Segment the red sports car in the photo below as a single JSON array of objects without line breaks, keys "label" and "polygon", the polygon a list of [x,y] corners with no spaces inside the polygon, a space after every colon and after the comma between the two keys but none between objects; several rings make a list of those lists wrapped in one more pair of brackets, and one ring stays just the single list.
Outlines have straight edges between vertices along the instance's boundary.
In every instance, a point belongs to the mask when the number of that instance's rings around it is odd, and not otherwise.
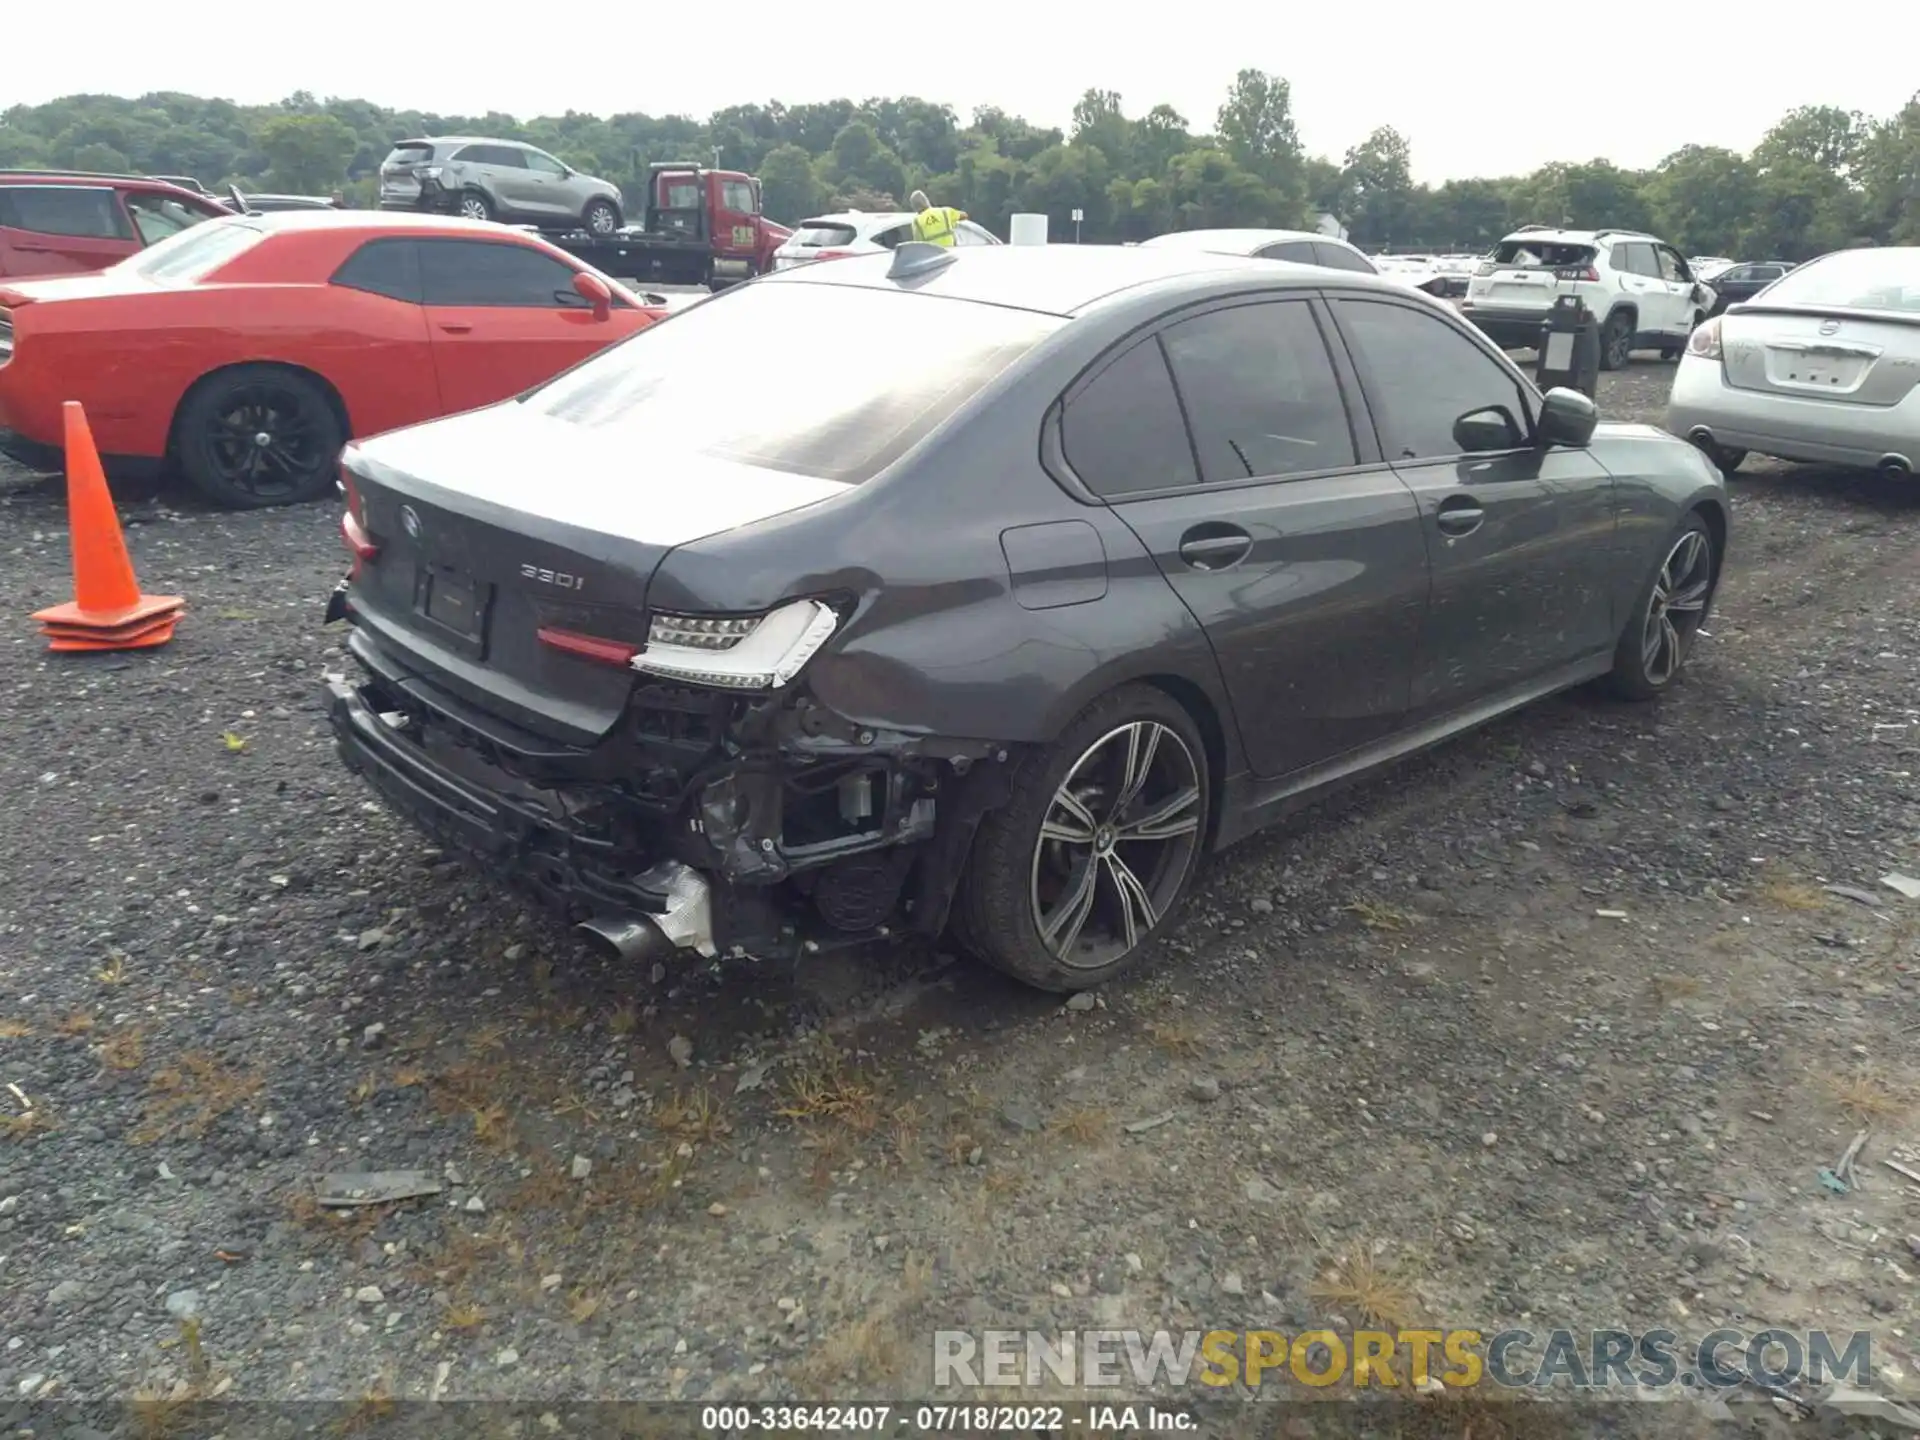
[{"label": "red sports car", "polygon": [[110,476],[149,474],[171,464],[218,504],[244,509],[311,499],[331,492],[343,442],[509,398],[665,316],[667,300],[627,290],[533,234],[485,222],[401,214],[316,210],[218,218],[193,226],[98,274],[0,283],[0,450],[38,468],[59,468],[62,401],[81,400]]}]

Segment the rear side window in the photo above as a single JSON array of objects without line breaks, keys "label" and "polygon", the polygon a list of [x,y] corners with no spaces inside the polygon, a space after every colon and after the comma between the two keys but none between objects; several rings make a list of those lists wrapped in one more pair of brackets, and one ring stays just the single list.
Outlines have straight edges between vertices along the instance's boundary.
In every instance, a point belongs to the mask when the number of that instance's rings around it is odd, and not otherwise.
[{"label": "rear side window", "polygon": [[1341,245],[1327,242],[1314,242],[1314,249],[1324,267],[1360,273],[1377,273],[1375,266],[1362,255]]},{"label": "rear side window", "polygon": [[909,222],[877,232],[871,237],[874,242],[888,249],[893,249],[902,243],[911,239],[914,233],[914,225]]},{"label": "rear side window", "polygon": [[1343,400],[1327,349],[1308,302],[1295,300],[1244,305],[1208,313],[1173,325],[1164,332],[1164,343],[1192,429],[1203,479],[1209,483],[1322,471],[1356,464],[1357,456]]},{"label": "rear side window", "polygon": [[583,308],[588,303],[572,289],[574,270],[559,261],[527,246],[506,242],[441,239],[426,239],[418,242],[422,298],[428,306]]},{"label": "rear side window", "polygon": [[1282,242],[1268,246],[1256,252],[1256,257],[1310,265],[1318,265],[1312,242],[1303,240]]},{"label": "rear side window", "polygon": [[0,187],[0,226],[65,237],[104,239],[134,239],[113,191],[105,188],[55,185]]},{"label": "rear side window", "polygon": [[1198,478],[1187,429],[1158,338],[1148,337],[1115,359],[1064,407],[1061,422],[1062,448],[1074,472],[1093,492],[1110,500],[1137,493],[1194,485]]},{"label": "rear side window", "polygon": [[700,189],[698,181],[690,180],[666,182],[663,186],[664,208],[671,210],[695,210],[701,208]]},{"label": "rear side window", "polygon": [[377,239],[363,243],[331,277],[331,284],[355,289],[409,303],[420,303],[422,298],[420,268],[415,241],[400,239]]},{"label": "rear side window", "polygon": [[1597,258],[1597,250],[1589,245],[1508,239],[1496,246],[1491,258],[1498,266],[1525,268],[1568,268],[1589,265]]},{"label": "rear side window", "polygon": [[792,237],[792,243],[798,246],[824,248],[844,245],[854,241],[856,234],[855,228],[850,225],[817,221],[807,221],[797,228]]},{"label": "rear side window", "polygon": [[[662,476],[672,476],[674,450],[843,483],[863,483],[897,460],[1063,323],[1059,317],[1000,306],[848,286],[804,284],[750,285],[689,307],[592,357],[523,398],[530,410],[612,435],[648,456]],[[777,384],[741,385],[737,367],[722,361],[739,354],[817,354],[823,335],[832,337],[834,362],[783,369]],[[932,325],[938,344],[903,343],[903,337],[920,336]]]},{"label": "rear side window", "polygon": [[452,162],[498,166],[509,168],[525,168],[524,155],[518,150],[510,147],[493,145],[469,145],[458,151],[452,158]]}]

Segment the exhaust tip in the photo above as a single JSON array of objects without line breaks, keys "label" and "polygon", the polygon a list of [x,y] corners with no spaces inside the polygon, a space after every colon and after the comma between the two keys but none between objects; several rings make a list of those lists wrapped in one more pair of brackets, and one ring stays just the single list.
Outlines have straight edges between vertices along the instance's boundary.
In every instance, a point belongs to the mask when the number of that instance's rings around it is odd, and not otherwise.
[{"label": "exhaust tip", "polygon": [[642,916],[595,916],[575,926],[576,931],[605,956],[626,961],[635,961],[674,949],[672,943],[652,920]]},{"label": "exhaust tip", "polygon": [[1910,459],[1902,455],[1889,453],[1878,462],[1877,469],[1882,476],[1894,480],[1904,480],[1912,477],[1913,469]]}]

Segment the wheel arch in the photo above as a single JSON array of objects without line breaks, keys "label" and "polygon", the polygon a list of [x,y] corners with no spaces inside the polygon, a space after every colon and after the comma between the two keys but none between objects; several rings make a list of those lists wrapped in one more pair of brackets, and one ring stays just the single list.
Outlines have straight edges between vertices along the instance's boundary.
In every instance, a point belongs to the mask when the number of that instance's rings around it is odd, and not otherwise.
[{"label": "wheel arch", "polygon": [[1601,323],[1602,331],[1611,324],[1616,316],[1625,314],[1637,332],[1639,316],[1637,303],[1631,300],[1622,300],[1615,303],[1607,312]]},{"label": "wheel arch", "polygon": [[1712,546],[1714,571],[1713,576],[1716,591],[1726,563],[1729,534],[1729,517],[1723,504],[1715,498],[1701,498],[1689,507],[1687,514],[1698,515],[1706,525]]},{"label": "wheel arch", "polygon": [[168,424],[166,453],[169,458],[177,458],[181,417],[192,400],[207,387],[232,371],[249,368],[263,368],[283,370],[300,376],[318,387],[348,438],[354,433],[349,410],[337,387],[324,375],[306,366],[280,359],[251,359],[226,363],[204,373],[187,386],[174,405]]},{"label": "wheel arch", "polygon": [[1202,687],[1185,677],[1170,672],[1145,675],[1134,682],[1160,690],[1186,711],[1200,733],[1206,753],[1208,802],[1206,833],[1203,838],[1203,849],[1211,850],[1219,830],[1221,808],[1225,791],[1224,784],[1230,763],[1226,728],[1213,699]]}]

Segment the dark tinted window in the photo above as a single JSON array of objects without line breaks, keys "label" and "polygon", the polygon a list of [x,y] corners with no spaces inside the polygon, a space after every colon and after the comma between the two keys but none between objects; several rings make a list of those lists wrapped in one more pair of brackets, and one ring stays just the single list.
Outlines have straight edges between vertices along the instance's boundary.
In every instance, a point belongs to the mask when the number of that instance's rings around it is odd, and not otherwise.
[{"label": "dark tinted window", "polygon": [[516,148],[496,145],[470,145],[463,148],[452,157],[453,161],[516,168],[525,168],[524,154]]},{"label": "dark tinted window", "polygon": [[505,242],[431,239],[418,242],[422,292],[425,304],[441,306],[487,306],[544,308],[585,307],[587,303],[572,290],[574,271],[557,260],[527,246]]},{"label": "dark tinted window", "polygon": [[380,239],[363,243],[333,275],[331,283],[411,303],[419,303],[421,299],[420,267],[414,242],[410,240]]},{"label": "dark tinted window", "polygon": [[1749,272],[1747,278],[1755,281],[1768,282],[1779,278],[1786,273],[1786,267],[1779,265],[1756,265],[1749,268]]},{"label": "dark tinted window", "polygon": [[1257,257],[1310,265],[1318,264],[1311,241],[1286,241],[1265,247],[1256,252]]},{"label": "dark tinted window", "polygon": [[1360,367],[1385,454],[1391,460],[1449,457],[1463,452],[1453,433],[1456,419],[1490,407],[1502,407],[1516,422],[1515,446],[1525,442],[1526,412],[1519,384],[1482,348],[1441,317],[1390,303],[1341,299],[1333,303]]},{"label": "dark tinted window", "polygon": [[1724,272],[1717,278],[1724,283],[1740,283],[1758,278],[1756,273],[1759,267],[1749,266],[1736,266]]},{"label": "dark tinted window", "polygon": [[1192,429],[1203,478],[1209,482],[1311,472],[1355,464],[1356,452],[1332,364],[1309,305],[1303,300],[1243,305],[1206,314],[1168,327],[1163,338]]},{"label": "dark tinted window", "polygon": [[[847,483],[869,480],[971,401],[1006,369],[1064,323],[1059,317],[1003,306],[920,297],[898,291],[823,284],[747,285],[693,305],[594,356],[525,397],[529,410],[608,434],[610,443],[636,446],[664,486],[674,483],[673,453],[687,453]],[[743,385],[736,362],[740,354],[819,354],[825,336],[832,342],[832,363],[788,365],[775,383]],[[928,323],[937,325],[937,344],[911,343]],[[928,477],[930,483],[953,483],[949,477]]]},{"label": "dark tinted window", "polygon": [[1197,478],[1188,433],[1159,342],[1151,338],[1137,344],[1106,367],[1065,408],[1062,420],[1062,446],[1070,465],[1087,486],[1102,497],[1115,498],[1133,493],[1195,484]]},{"label": "dark tinted window", "polygon": [[871,237],[874,242],[888,249],[892,249],[913,237],[913,225],[909,222],[876,233]]},{"label": "dark tinted window", "polygon": [[81,238],[133,239],[113,190],[104,188],[52,185],[0,187],[0,225],[39,233]]},{"label": "dark tinted window", "polygon": [[1342,245],[1326,242],[1314,242],[1314,249],[1321,264],[1325,267],[1363,273],[1375,273],[1375,267],[1362,255]]}]

